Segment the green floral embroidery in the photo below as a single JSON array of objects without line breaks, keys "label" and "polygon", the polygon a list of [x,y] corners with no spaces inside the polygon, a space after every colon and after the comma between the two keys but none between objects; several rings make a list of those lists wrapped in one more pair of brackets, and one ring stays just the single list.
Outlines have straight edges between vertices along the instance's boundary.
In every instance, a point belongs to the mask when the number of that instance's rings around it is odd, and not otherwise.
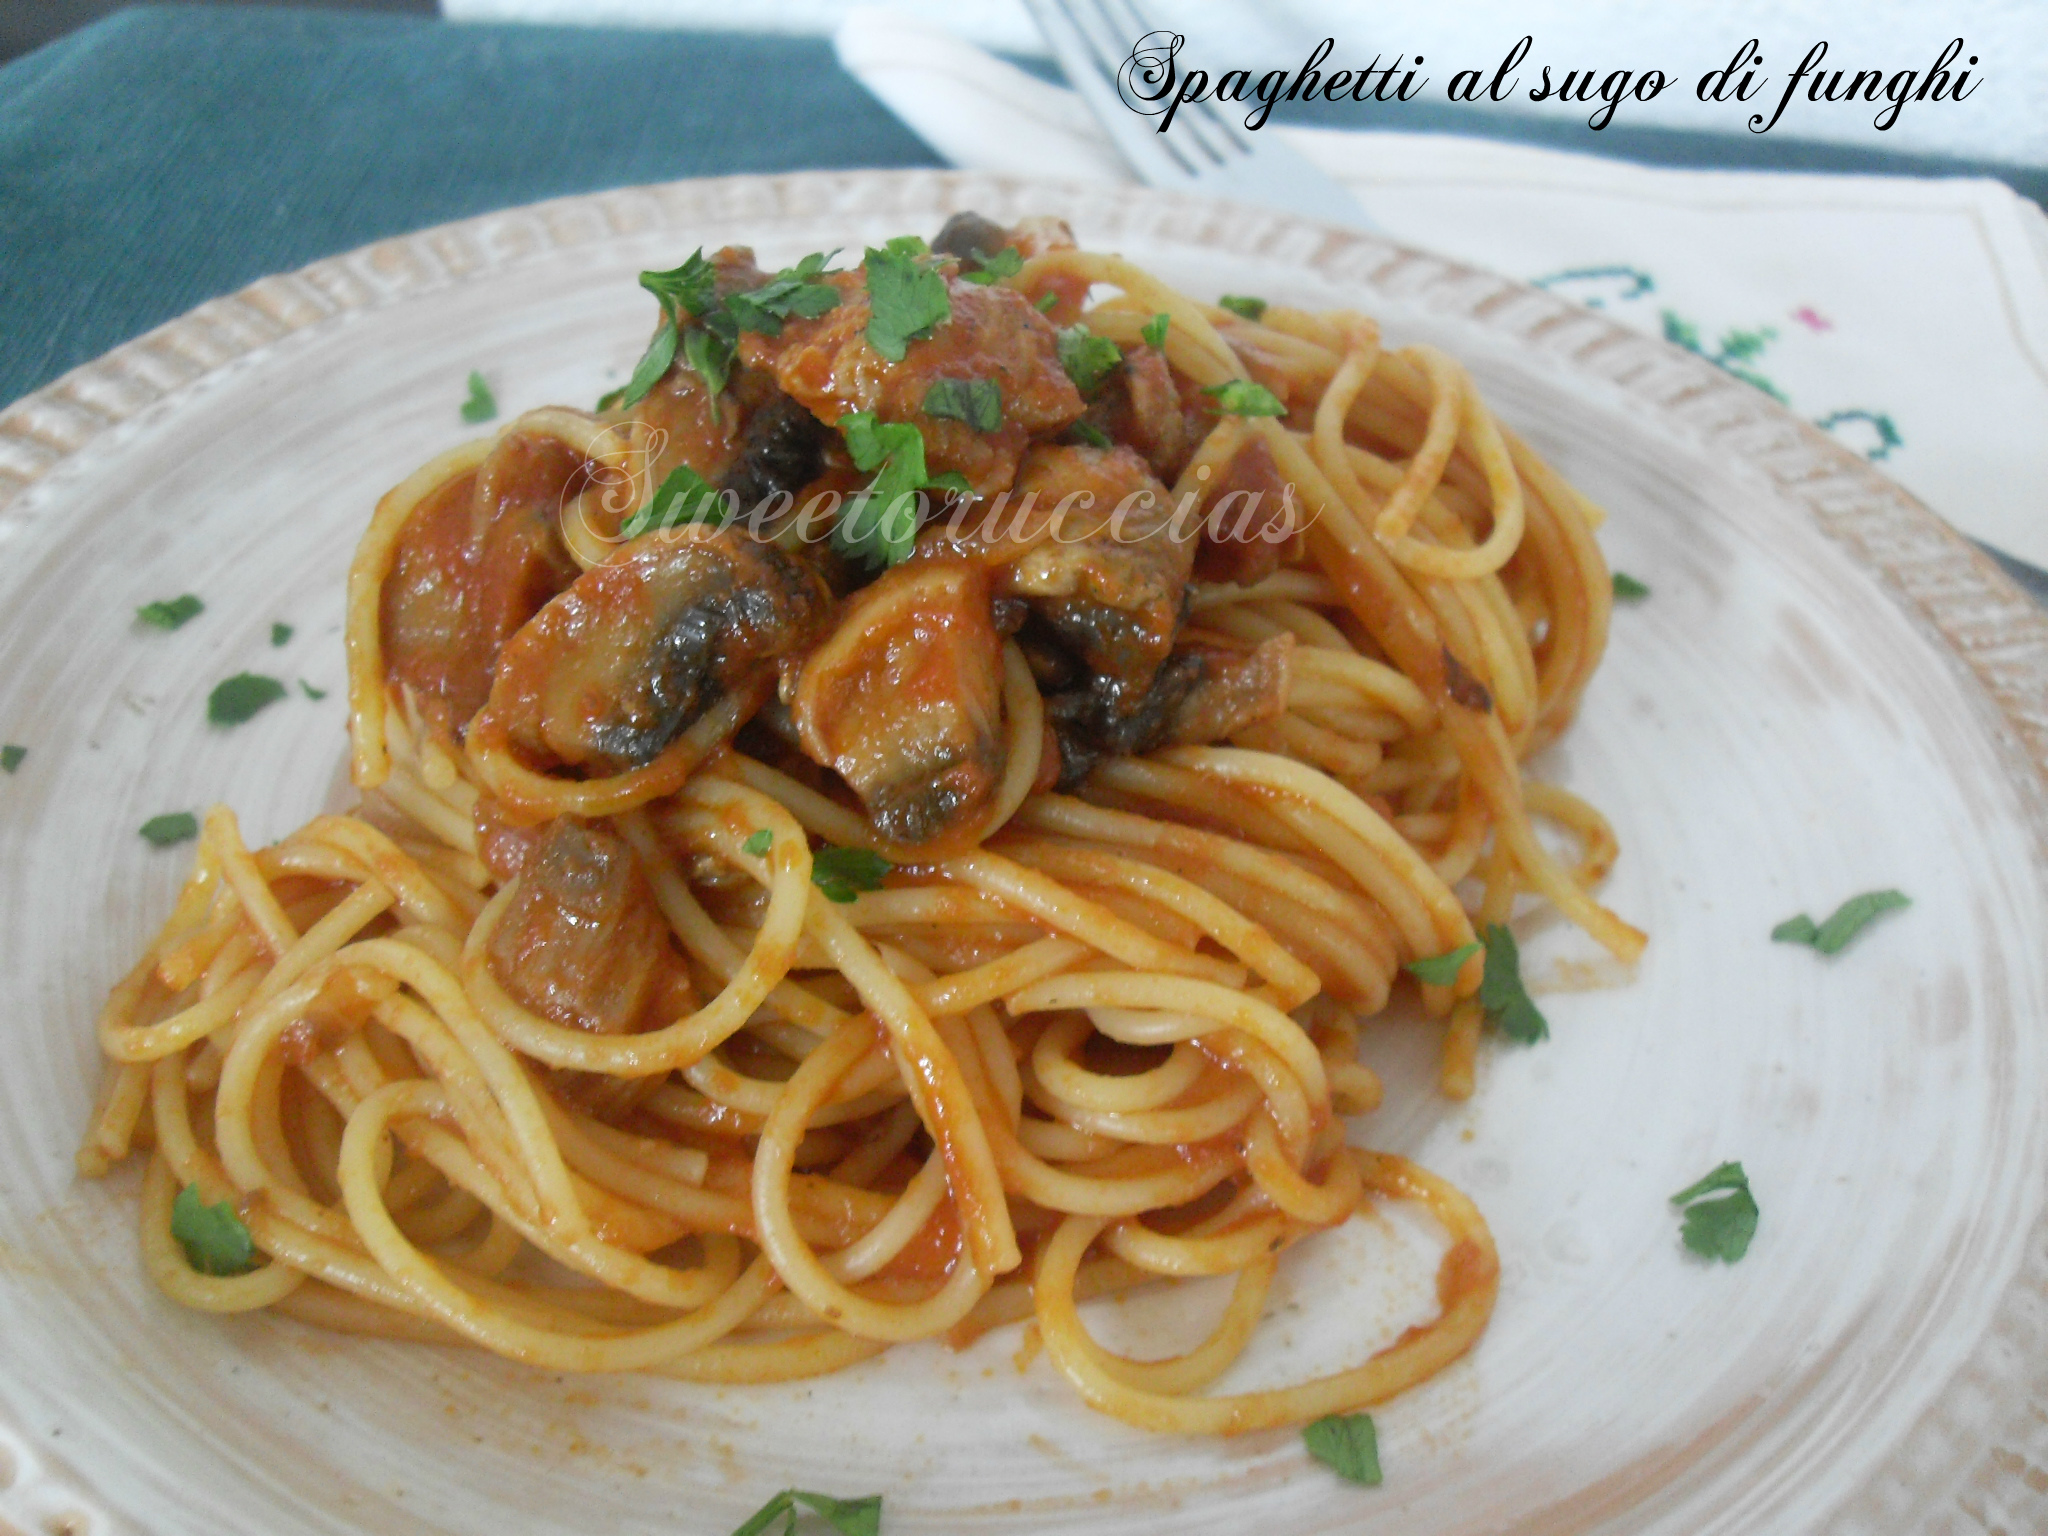
[{"label": "green floral embroidery", "polygon": [[[1609,298],[1619,301],[1634,299],[1654,291],[1655,284],[1651,274],[1623,264],[1569,269],[1534,279],[1532,285],[1547,291],[1588,289],[1592,291],[1566,293],[1589,308],[1602,309]],[[1601,291],[1608,284],[1617,285],[1613,291]]]},{"label": "green floral embroidery", "polygon": [[1749,330],[1731,328],[1723,334],[1713,352],[1707,351],[1701,341],[1697,327],[1667,308],[1662,313],[1664,339],[1705,358],[1732,375],[1758,388],[1777,401],[1790,404],[1786,394],[1751,364],[1778,335],[1773,327],[1765,327]]},{"label": "green floral embroidery", "polygon": [[1864,456],[1874,462],[1885,460],[1895,448],[1902,446],[1903,440],[1889,414],[1859,409],[1838,410],[1818,419],[1815,424],[1824,430],[1835,432],[1837,428],[1847,425],[1867,426],[1875,433],[1875,445],[1863,449]]}]

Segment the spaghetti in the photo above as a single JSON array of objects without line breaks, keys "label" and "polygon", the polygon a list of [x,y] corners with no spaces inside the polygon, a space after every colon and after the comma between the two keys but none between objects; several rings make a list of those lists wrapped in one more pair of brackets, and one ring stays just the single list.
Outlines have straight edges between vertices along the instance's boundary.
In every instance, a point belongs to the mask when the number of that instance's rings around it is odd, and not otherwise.
[{"label": "spaghetti", "polygon": [[[1494,1243],[1472,1203],[1420,1167],[1349,1144],[1345,1122],[1381,1097],[1355,1046],[1412,961],[1454,952],[1533,895],[1626,959],[1644,939],[1589,894],[1616,852],[1600,814],[1519,765],[1566,726],[1604,648],[1611,592],[1591,506],[1491,415],[1459,365],[1428,347],[1388,349],[1364,316],[1270,307],[1252,322],[1038,226],[993,233],[1020,258],[1002,271],[983,242],[901,259],[911,281],[941,280],[951,309],[836,418],[806,396],[879,293],[873,272],[760,274],[733,252],[663,322],[732,345],[697,303],[787,307],[737,336],[730,381],[679,360],[651,388],[596,415],[552,407],[426,465],[380,503],[348,577],[351,732],[361,807],[251,850],[226,808],[206,816],[190,877],[159,937],[113,992],[98,1028],[110,1070],[78,1162],[89,1175],[143,1152],[142,1254],[165,1294],[203,1311],[269,1308],[344,1331],[473,1344],[551,1370],[657,1372],[702,1382],[771,1382],[840,1369],[892,1345],[1036,1319],[1049,1358],[1093,1407],[1153,1430],[1233,1434],[1382,1401],[1455,1360],[1484,1330],[1498,1282]],[[844,413],[891,418],[891,388],[974,374],[1002,379],[1003,424],[985,429],[919,410],[925,473],[960,466],[947,506],[974,511],[1034,477],[1125,475],[1210,514],[1199,544],[1165,524],[1075,573],[1069,549],[1007,533],[974,546],[935,516],[879,580],[827,546],[706,520],[625,538],[620,517],[683,467],[710,486],[797,458],[805,511],[865,482]],[[1247,1344],[1283,1250],[1381,1200],[1418,1202],[1443,1226],[1437,1317],[1358,1366],[1284,1389],[1208,1394]],[[1089,1337],[1080,1301],[1157,1280],[1222,1275],[1235,1287],[1215,1332],[1183,1356],[1134,1361]],[[261,1259],[247,1274],[202,1274],[172,1231],[177,1195],[232,1202]],[[1478,954],[1419,1001],[1444,1027],[1442,1090],[1468,1095],[1481,1022]],[[1018,371],[1079,339],[1116,347],[1108,384]],[[1288,511],[1236,551],[1217,533],[1263,483]],[[1257,386],[1273,414],[1219,410],[1232,383]],[[1539,816],[1579,843],[1573,867],[1536,836]],[[833,886],[848,849],[885,875]],[[1121,673],[1138,633],[1152,672]]]}]

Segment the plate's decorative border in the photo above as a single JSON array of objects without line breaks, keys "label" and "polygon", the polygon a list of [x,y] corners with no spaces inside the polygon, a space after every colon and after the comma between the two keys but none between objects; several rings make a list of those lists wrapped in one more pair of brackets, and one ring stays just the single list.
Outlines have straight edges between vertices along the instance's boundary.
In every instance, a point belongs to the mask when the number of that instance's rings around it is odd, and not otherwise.
[{"label": "plate's decorative border", "polygon": [[[1431,313],[1472,322],[1603,381],[1709,451],[1759,467],[1832,538],[1850,550],[1980,683],[2007,736],[2015,779],[2027,794],[2039,857],[2048,865],[2048,617],[1986,557],[1896,484],[1758,391],[1696,357],[1544,291],[1380,238],[1285,215],[1152,190],[967,173],[917,171],[812,173],[689,181],[584,195],[507,210],[375,243],[215,299],[73,371],[0,412],[0,541],[19,533],[34,514],[25,493],[87,448],[185,390],[297,331],[462,282],[532,256],[705,221],[886,212],[897,206],[910,219],[972,206],[1054,203],[1085,227],[1186,243],[1252,258],[1270,256]],[[2048,1211],[2043,1212],[1986,1335],[1880,1472],[1826,1522],[1828,1536],[2048,1531]],[[35,1536],[86,1536],[99,1526],[69,1479],[0,1428],[0,1533],[10,1519]]]}]

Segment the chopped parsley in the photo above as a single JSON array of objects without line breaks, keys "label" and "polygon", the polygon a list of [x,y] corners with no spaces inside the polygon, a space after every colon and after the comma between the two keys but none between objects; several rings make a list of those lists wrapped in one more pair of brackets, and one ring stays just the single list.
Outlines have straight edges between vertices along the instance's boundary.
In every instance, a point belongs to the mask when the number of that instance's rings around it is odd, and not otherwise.
[{"label": "chopped parsley", "polygon": [[922,402],[922,408],[927,415],[961,421],[981,433],[995,432],[1003,423],[1001,388],[994,379],[971,379],[940,378],[929,387]]},{"label": "chopped parsley", "polygon": [[1518,946],[1510,930],[1504,924],[1489,924],[1484,933],[1485,965],[1478,997],[1489,1023],[1508,1038],[1526,1045],[1548,1038],[1547,1022],[1529,997],[1520,975]]},{"label": "chopped parsley", "polygon": [[923,241],[911,235],[889,240],[883,249],[867,248],[864,259],[865,277],[871,312],[865,334],[870,347],[890,362],[903,361],[909,341],[930,336],[932,329],[950,318],[950,301],[944,277],[921,259],[927,251]]},{"label": "chopped parsley", "polygon": [[1650,595],[1651,589],[1646,583],[1626,573],[1617,570],[1612,573],[1612,592],[1615,599],[1626,601],[1640,600]]},{"label": "chopped parsley", "polygon": [[764,856],[770,851],[773,843],[773,833],[767,829],[761,829],[749,836],[741,845],[744,852],[756,858]]},{"label": "chopped parsley", "polygon": [[893,866],[879,854],[865,848],[846,848],[828,845],[813,854],[812,881],[830,901],[839,904],[852,904],[859,892],[880,889],[884,878]]},{"label": "chopped parsley", "polygon": [[1733,1264],[1745,1255],[1757,1227],[1759,1210],[1740,1162],[1725,1162],[1694,1184],[1670,1198],[1672,1204],[1684,1210],[1682,1241],[1689,1250],[1706,1258]]},{"label": "chopped parsley", "polygon": [[923,436],[913,424],[879,422],[872,412],[854,412],[841,417],[837,423],[857,469],[876,472],[874,480],[841,511],[833,530],[833,542],[842,552],[875,565],[894,565],[910,554],[920,517],[920,492],[932,487],[967,495],[972,489],[958,473],[932,477],[927,474]]},{"label": "chopped parsley", "polygon": [[1481,946],[1476,942],[1471,942],[1445,953],[1409,962],[1404,968],[1423,982],[1434,985],[1445,986],[1455,982],[1464,964]]},{"label": "chopped parsley", "polygon": [[837,289],[816,281],[835,252],[807,254],[794,268],[785,269],[760,288],[729,295],[724,305],[738,329],[778,337],[784,321],[791,317],[816,318],[835,308],[840,301]]},{"label": "chopped parsley", "polygon": [[699,318],[716,305],[716,269],[699,248],[677,268],[666,271],[641,271],[638,283],[658,300],[672,318],[684,313]]},{"label": "chopped parsley", "polygon": [[683,337],[681,347],[684,365],[699,375],[708,393],[715,397],[723,392],[729,379],[732,362],[736,351],[736,330],[729,336],[719,323],[729,318],[721,312],[705,325],[692,327]]},{"label": "chopped parsley", "polygon": [[1100,449],[1108,449],[1114,446],[1113,439],[1099,427],[1084,419],[1074,421],[1069,429],[1070,434],[1084,444]]},{"label": "chopped parsley", "polygon": [[479,424],[493,419],[498,413],[498,407],[493,393],[480,372],[472,370],[468,376],[468,395],[460,408],[461,419],[468,424]]},{"label": "chopped parsley", "polygon": [[1000,279],[1015,276],[1021,269],[1023,260],[1017,246],[1009,245],[993,255],[986,255],[978,250],[973,253],[974,266],[972,270],[963,270],[961,275],[967,281],[981,285],[992,284]]},{"label": "chopped parsley", "polygon": [[277,679],[263,675],[244,672],[235,675],[216,685],[209,696],[207,709],[209,721],[216,726],[229,726],[245,722],[264,708],[286,697],[286,688]]},{"label": "chopped parsley", "polygon": [[734,511],[722,493],[684,463],[670,471],[647,504],[629,516],[621,526],[621,536],[630,540],[657,528],[665,529],[706,521],[720,528],[730,521]]},{"label": "chopped parsley", "polygon": [[1086,325],[1078,322],[1057,332],[1057,355],[1062,366],[1083,397],[1092,395],[1122,362],[1122,354],[1114,342],[1091,332]]},{"label": "chopped parsley", "polygon": [[16,744],[7,744],[0,747],[0,770],[10,775],[16,772],[28,753],[27,747]]},{"label": "chopped parsley", "polygon": [[1267,301],[1257,297],[1225,294],[1217,300],[1218,306],[1243,319],[1254,322],[1259,321],[1268,308]]},{"label": "chopped parsley", "polygon": [[1265,385],[1246,379],[1231,379],[1220,384],[1203,388],[1202,393],[1216,399],[1222,413],[1246,417],[1280,417],[1286,414],[1287,406]]},{"label": "chopped parsley", "polygon": [[1826,955],[1833,955],[1846,946],[1866,926],[1884,913],[1910,905],[1910,899],[1897,890],[1878,890],[1859,894],[1846,901],[1823,922],[1816,924],[1809,915],[1802,913],[1777,925],[1770,933],[1774,941],[1806,945]]},{"label": "chopped parsley", "polygon": [[1040,296],[1034,303],[1035,308],[1042,313],[1047,313],[1059,303],[1059,294],[1055,291],[1048,291]]},{"label": "chopped parsley", "polygon": [[154,846],[165,847],[192,840],[198,835],[199,825],[194,815],[188,811],[158,815],[145,822],[139,829],[140,835]]},{"label": "chopped parsley", "polygon": [[1349,1481],[1367,1486],[1379,1486],[1382,1482],[1375,1425],[1369,1414],[1328,1415],[1306,1426],[1302,1432],[1304,1444],[1310,1454]]},{"label": "chopped parsley", "polygon": [[643,354],[627,384],[620,389],[607,394],[598,401],[597,408],[600,412],[619,406],[630,408],[644,398],[667,371],[675,358],[679,339],[678,325],[672,316],[665,312],[659,329]]},{"label": "chopped parsley", "polygon": [[327,690],[316,687],[303,679],[299,679],[299,686],[308,699],[316,701],[324,699],[327,695]]},{"label": "chopped parsley", "polygon": [[1170,324],[1170,314],[1161,312],[1154,315],[1141,329],[1141,337],[1146,345],[1156,350],[1164,347]]},{"label": "chopped parsley", "polygon": [[204,610],[204,604],[197,596],[188,593],[174,599],[153,601],[136,609],[138,619],[145,624],[165,630],[175,630]]},{"label": "chopped parsley", "polygon": [[841,1536],[879,1536],[882,1496],[874,1495],[856,1499],[839,1499],[828,1495],[796,1489],[785,1489],[773,1497],[757,1512],[733,1532],[731,1536],[768,1536],[778,1521],[783,1522],[775,1536],[793,1536],[797,1525],[797,1506],[802,1505],[820,1516]]},{"label": "chopped parsley", "polygon": [[230,1277],[248,1273],[256,1267],[256,1249],[251,1234],[228,1200],[209,1206],[204,1203],[195,1184],[187,1184],[173,1201],[171,1228],[192,1268],[205,1276]]},{"label": "chopped parsley", "polygon": [[287,644],[292,638],[295,632],[293,626],[282,622],[272,622],[270,633],[270,639],[273,647],[281,647]]}]

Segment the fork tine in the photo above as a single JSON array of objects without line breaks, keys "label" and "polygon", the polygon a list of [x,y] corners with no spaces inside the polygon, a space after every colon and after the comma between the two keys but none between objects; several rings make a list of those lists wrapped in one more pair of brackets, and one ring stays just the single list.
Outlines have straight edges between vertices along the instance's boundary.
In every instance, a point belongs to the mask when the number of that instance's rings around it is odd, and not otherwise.
[{"label": "fork tine", "polygon": [[1115,83],[1115,63],[1108,63],[1079,15],[1074,0],[1025,0],[1073,86],[1111,136],[1118,149],[1147,182],[1168,184],[1193,180],[1198,168],[1179,147],[1135,119],[1119,98]]}]

